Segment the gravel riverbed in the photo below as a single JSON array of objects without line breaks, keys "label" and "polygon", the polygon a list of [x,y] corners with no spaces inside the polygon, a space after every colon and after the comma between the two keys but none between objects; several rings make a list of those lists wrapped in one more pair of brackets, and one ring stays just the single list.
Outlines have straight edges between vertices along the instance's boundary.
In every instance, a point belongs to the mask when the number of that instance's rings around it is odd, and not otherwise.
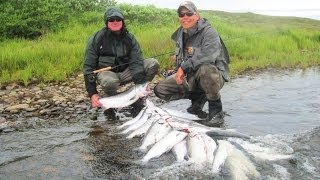
[{"label": "gravel riverbed", "polygon": [[[84,119],[95,120],[98,112],[99,114],[102,108],[92,109],[90,105],[90,100],[85,89],[83,75],[81,74],[68,78],[65,82],[42,84],[35,84],[25,87],[16,83],[12,83],[1,87],[0,94],[0,133],[2,133],[22,130],[26,128],[34,128],[44,126],[60,125],[65,123],[76,122]],[[157,75],[151,83],[151,89],[162,78]],[[120,89],[120,91],[124,91],[129,86],[125,86]]]}]

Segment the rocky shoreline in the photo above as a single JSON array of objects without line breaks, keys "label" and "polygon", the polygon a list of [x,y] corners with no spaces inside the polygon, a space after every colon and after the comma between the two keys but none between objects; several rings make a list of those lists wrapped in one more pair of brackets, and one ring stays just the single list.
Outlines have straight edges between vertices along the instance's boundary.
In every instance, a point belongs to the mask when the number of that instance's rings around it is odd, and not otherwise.
[{"label": "rocky shoreline", "polygon": [[[85,89],[83,75],[80,74],[70,78],[64,82],[58,83],[50,83],[45,85],[41,84],[37,84],[24,87],[15,83],[3,87],[0,91],[0,132],[9,132],[22,130],[26,128],[35,128],[39,126],[57,125],[70,122],[76,122],[82,119],[88,119],[95,120],[96,118],[95,114],[99,110],[90,108],[90,100]],[[156,76],[151,83],[152,89],[161,77]]]}]

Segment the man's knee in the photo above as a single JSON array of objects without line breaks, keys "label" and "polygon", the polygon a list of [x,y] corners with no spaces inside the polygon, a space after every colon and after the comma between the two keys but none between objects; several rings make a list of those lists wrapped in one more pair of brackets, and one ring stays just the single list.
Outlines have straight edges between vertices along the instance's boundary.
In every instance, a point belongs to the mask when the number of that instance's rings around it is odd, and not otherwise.
[{"label": "man's knee", "polygon": [[220,73],[217,67],[213,65],[207,64],[203,65],[201,65],[198,70],[198,74],[200,77],[207,76],[210,74],[212,75],[213,74],[217,76],[221,75],[220,74]]},{"label": "man's knee", "polygon": [[144,62],[144,67],[146,68],[155,67],[159,67],[160,66],[158,60],[154,58],[147,58],[149,59],[145,59]]},{"label": "man's knee", "polygon": [[166,101],[170,100],[170,96],[166,90],[162,86],[158,84],[158,86],[157,84],[154,88],[154,92],[157,97],[163,100],[167,100]]},{"label": "man's knee", "polygon": [[99,85],[101,85],[103,90],[106,94],[111,96],[117,94],[117,91],[119,87],[120,83],[116,82],[106,82],[102,84]]},{"label": "man's knee", "polygon": [[155,59],[154,58],[151,58],[144,60],[144,67],[146,74],[148,82],[149,81],[151,81],[158,72],[159,70],[160,66],[159,62]]},{"label": "man's knee", "polygon": [[103,73],[99,73],[98,76],[97,75],[99,85],[102,86],[103,91],[107,94],[110,95],[114,95],[116,92],[120,84],[119,80],[115,73],[111,72],[101,72]]},{"label": "man's knee", "polygon": [[219,92],[223,86],[224,85],[224,81],[221,74],[218,69],[218,68],[213,65],[205,65],[207,66],[202,65],[197,73],[197,75],[200,80],[200,85],[202,89],[206,92],[207,99],[210,100],[215,100],[220,98],[220,96]]},{"label": "man's knee", "polygon": [[98,75],[98,82],[101,86],[105,87],[114,86],[119,83],[119,80],[115,74],[116,73],[112,74],[114,73],[102,73]]},{"label": "man's knee", "polygon": [[162,96],[161,91],[160,89],[162,88],[158,85],[157,84],[154,88],[154,92],[157,97],[161,99],[163,98],[163,94]]}]

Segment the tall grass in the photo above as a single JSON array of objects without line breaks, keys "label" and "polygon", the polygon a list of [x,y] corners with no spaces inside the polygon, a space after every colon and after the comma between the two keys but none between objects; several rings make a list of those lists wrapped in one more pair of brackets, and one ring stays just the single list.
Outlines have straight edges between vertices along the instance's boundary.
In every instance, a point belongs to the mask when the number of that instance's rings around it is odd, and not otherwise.
[{"label": "tall grass", "polygon": [[303,68],[320,65],[320,21],[301,18],[264,16],[250,13],[232,13],[205,11],[202,16],[206,17],[213,24],[224,40],[231,57],[231,75],[236,75],[244,72],[265,69],[269,67],[278,68]]},{"label": "tall grass", "polygon": [[144,25],[142,26],[130,26],[130,31],[135,35],[139,42],[144,55],[144,58],[148,58],[158,56],[155,58],[157,58],[161,66],[161,68],[165,68],[172,67],[172,63],[169,59],[170,54],[175,50],[175,45],[171,38],[172,30],[177,27],[173,25],[169,25],[165,27],[159,27],[155,28],[154,25]]},{"label": "tall grass", "polygon": [[[211,24],[215,27],[223,39],[229,51],[231,58],[231,74],[236,75],[251,70],[257,70],[264,69],[268,67],[283,68],[305,67],[320,65],[320,21],[296,18],[271,17],[246,13],[229,13],[214,11],[204,11],[200,14],[209,20]],[[84,49],[89,36],[104,26],[103,21],[103,12],[87,12],[82,17],[78,17],[69,22],[68,27],[57,32],[47,34],[39,39],[34,41],[21,39],[7,40],[0,43],[0,83],[4,84],[15,81],[21,82],[27,85],[33,81],[43,82],[58,81],[62,81],[72,74],[81,72],[83,63]],[[161,65],[161,68],[171,68],[170,53],[174,51],[174,42],[170,39],[172,34],[179,25],[175,11],[166,9],[158,9],[152,6],[147,7],[122,5],[126,16],[130,17],[126,23],[130,32],[134,34],[141,46],[145,58],[152,57],[162,54],[165,54],[157,57]],[[152,14],[156,14],[157,18],[153,21],[149,20]],[[141,14],[145,14],[149,17],[144,19]],[[139,13],[134,20],[134,13]]]}]

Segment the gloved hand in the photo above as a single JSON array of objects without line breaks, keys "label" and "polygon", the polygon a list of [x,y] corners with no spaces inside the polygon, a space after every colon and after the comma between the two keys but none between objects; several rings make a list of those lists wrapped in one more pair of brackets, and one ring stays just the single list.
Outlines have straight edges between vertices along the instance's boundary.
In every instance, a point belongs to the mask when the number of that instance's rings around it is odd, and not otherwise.
[{"label": "gloved hand", "polygon": [[147,82],[145,72],[142,72],[138,73],[134,75],[133,75],[132,79],[135,84],[142,84],[146,82]]},{"label": "gloved hand", "polygon": [[102,105],[99,100],[100,98],[101,97],[97,94],[93,94],[91,97],[91,104],[93,108],[98,107],[100,107]]},{"label": "gloved hand", "polygon": [[180,66],[176,73],[176,83],[179,85],[183,83],[183,79],[185,76],[185,75],[183,70]]}]

